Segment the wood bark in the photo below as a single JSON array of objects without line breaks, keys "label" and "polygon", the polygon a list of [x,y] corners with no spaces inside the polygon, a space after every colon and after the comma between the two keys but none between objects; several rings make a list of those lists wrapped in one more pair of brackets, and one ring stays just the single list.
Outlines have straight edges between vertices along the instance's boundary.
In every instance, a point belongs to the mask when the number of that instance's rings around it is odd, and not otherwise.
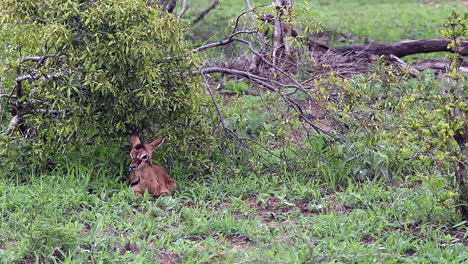
[{"label": "wood bark", "polygon": [[[468,133],[468,129],[466,127],[458,132],[454,137],[459,145],[461,154],[462,160],[457,160],[456,171],[455,170],[458,185],[459,193],[459,203],[458,207],[462,216],[466,220],[468,220],[468,174],[466,161],[468,160],[468,135],[463,133]],[[455,115],[458,116],[458,114]]]},{"label": "wood bark", "polygon": [[[439,52],[454,52],[446,47],[450,44],[450,39],[438,38],[436,39],[407,40],[393,43],[383,44],[372,43],[367,45],[354,45],[342,47],[328,47],[329,50],[335,53],[345,54],[346,53],[358,53],[374,55],[394,55],[401,58],[405,56],[422,53]],[[458,53],[463,56],[468,56],[468,39],[462,39],[460,42],[460,46]],[[313,47],[320,45],[324,48],[324,44],[310,43]]]},{"label": "wood bark", "polygon": [[[458,208],[462,216],[466,220],[468,220],[468,165],[466,164],[468,161],[468,127],[466,124],[455,133],[454,137],[460,149],[460,154],[456,161],[456,167],[455,171],[459,192],[459,203]],[[465,86],[463,82],[446,77],[444,82],[442,84],[442,95],[453,95],[460,101],[463,96],[465,90]],[[455,108],[450,113],[451,120],[468,120],[468,113],[461,109]]]},{"label": "wood bark", "polygon": [[177,4],[177,0],[159,0],[155,2],[157,3],[155,4],[159,4],[161,8],[161,10],[165,12],[172,13],[174,10]]},{"label": "wood bark", "polygon": [[288,24],[284,17],[290,14],[292,7],[292,0],[275,0],[276,16],[273,23],[274,27],[273,34],[273,39],[272,52],[273,64],[276,65],[280,57],[284,56],[288,56],[290,52],[290,46],[289,39],[291,36],[291,30],[288,30]]}]

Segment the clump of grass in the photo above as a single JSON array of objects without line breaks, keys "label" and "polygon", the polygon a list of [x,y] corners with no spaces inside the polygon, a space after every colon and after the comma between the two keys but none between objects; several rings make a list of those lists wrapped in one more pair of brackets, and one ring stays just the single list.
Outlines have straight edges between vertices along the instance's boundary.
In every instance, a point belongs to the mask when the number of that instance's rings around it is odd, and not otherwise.
[{"label": "clump of grass", "polygon": [[181,262],[255,262],[259,261],[295,263],[307,260],[348,261],[392,261],[441,259],[450,262],[466,257],[466,237],[463,225],[455,226],[458,219],[450,203],[440,203],[447,197],[446,188],[447,183],[442,176],[433,175],[420,186],[411,186],[427,176],[415,176],[414,180],[391,186],[376,182],[350,184],[340,192],[334,191],[313,177],[289,173],[282,175],[252,175],[247,173],[229,174],[219,171],[204,180],[179,180],[180,189],[174,196],[154,199],[149,195],[137,200],[125,184],[121,184],[105,172],[97,173],[81,167],[69,167],[61,171],[31,178],[31,182],[17,185],[2,179],[0,190],[0,210],[2,214],[0,229],[0,262],[15,262],[27,258],[42,262],[50,260],[60,262],[150,262],[168,255]]}]

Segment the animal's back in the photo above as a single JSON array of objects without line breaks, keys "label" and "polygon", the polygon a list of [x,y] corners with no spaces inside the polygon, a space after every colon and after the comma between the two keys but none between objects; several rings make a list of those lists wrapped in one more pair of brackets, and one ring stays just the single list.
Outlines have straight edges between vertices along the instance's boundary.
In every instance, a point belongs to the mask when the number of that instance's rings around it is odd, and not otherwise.
[{"label": "animal's back", "polygon": [[173,193],[177,187],[175,180],[170,177],[163,166],[155,165],[153,165],[152,168],[153,172],[152,176],[156,178],[152,180],[157,182],[159,186],[159,191],[157,196],[162,195],[169,195]]}]

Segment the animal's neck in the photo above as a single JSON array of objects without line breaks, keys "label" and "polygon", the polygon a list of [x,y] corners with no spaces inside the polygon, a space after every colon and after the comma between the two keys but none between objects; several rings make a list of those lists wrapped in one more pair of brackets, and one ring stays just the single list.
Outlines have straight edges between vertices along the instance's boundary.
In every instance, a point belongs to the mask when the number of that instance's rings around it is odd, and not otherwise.
[{"label": "animal's neck", "polygon": [[130,182],[130,186],[132,187],[140,183],[140,177],[139,177],[135,180]]}]

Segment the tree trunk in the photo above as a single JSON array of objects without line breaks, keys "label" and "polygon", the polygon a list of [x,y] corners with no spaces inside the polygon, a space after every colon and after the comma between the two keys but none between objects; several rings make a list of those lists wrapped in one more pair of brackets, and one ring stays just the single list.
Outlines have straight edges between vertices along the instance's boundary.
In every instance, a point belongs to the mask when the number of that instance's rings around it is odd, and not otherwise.
[{"label": "tree trunk", "polygon": [[459,132],[454,136],[460,148],[461,156],[457,159],[456,170],[456,177],[459,190],[459,203],[458,207],[461,213],[462,217],[466,220],[468,220],[468,175],[467,166],[466,162],[468,161],[468,135],[466,134],[468,130],[465,126],[462,133],[462,131]]},{"label": "tree trunk", "polygon": [[280,58],[286,56],[290,56],[290,46],[289,39],[291,36],[291,30],[288,30],[289,26],[287,21],[285,21],[284,16],[290,14],[292,7],[292,0],[275,0],[276,16],[274,20],[273,43],[272,56],[273,60],[273,64],[276,65]]},{"label": "tree trunk", "polygon": [[[458,208],[463,218],[468,220],[468,170],[467,166],[468,158],[468,125],[466,122],[468,117],[468,113],[462,109],[458,108],[453,108],[449,113],[450,119],[451,121],[458,120],[465,121],[462,127],[456,131],[453,137],[459,146],[459,154],[456,158],[455,171],[458,188],[459,200]],[[452,98],[450,99],[458,102],[463,101],[465,88],[466,88],[463,81],[457,80],[448,76],[442,78],[441,93],[442,96]]]},{"label": "tree trunk", "polygon": [[466,159],[468,156],[468,144],[466,141],[463,146],[462,148],[461,146],[461,152],[464,158],[465,158],[464,161],[457,161],[457,166],[456,173],[459,191],[459,203],[458,207],[461,213],[462,217],[466,220],[468,220],[468,177],[466,165],[465,163],[468,159]]}]

